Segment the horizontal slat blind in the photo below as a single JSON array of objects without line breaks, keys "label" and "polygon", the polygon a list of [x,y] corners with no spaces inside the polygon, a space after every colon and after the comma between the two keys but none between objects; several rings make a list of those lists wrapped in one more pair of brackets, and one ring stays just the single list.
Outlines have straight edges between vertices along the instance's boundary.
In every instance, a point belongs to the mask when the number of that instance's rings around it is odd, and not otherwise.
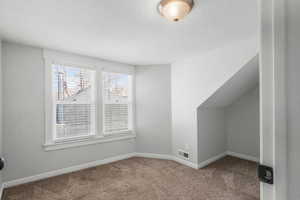
[{"label": "horizontal slat blind", "polygon": [[128,104],[105,104],[105,128],[106,132],[112,132],[117,131],[128,130]]},{"label": "horizontal slat blind", "polygon": [[74,137],[87,136],[95,133],[95,104],[94,100],[95,76],[95,71],[82,68],[73,67],[58,65],[53,65],[53,96],[55,100],[55,106],[56,130],[55,139],[73,138]]},{"label": "horizontal slat blind", "polygon": [[125,131],[129,129],[129,117],[130,111],[129,113],[130,103],[130,87],[131,89],[130,80],[130,75],[124,74],[115,73],[107,72],[103,72],[103,88],[104,110],[104,132],[107,133],[117,132],[121,131]]}]

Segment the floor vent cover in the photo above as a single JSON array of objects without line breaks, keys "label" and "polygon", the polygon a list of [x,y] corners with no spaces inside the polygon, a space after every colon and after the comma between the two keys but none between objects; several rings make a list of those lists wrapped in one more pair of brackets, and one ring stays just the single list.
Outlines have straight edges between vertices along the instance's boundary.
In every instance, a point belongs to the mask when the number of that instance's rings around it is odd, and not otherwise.
[{"label": "floor vent cover", "polygon": [[186,158],[184,159],[189,159],[189,153],[185,151],[181,150],[178,150],[178,154],[182,157]]}]

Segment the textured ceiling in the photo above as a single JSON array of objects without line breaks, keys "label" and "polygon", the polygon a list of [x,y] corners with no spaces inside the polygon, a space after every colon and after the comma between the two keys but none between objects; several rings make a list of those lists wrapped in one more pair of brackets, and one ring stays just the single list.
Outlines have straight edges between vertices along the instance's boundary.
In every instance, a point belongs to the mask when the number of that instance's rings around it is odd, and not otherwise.
[{"label": "textured ceiling", "polygon": [[158,0],[84,0],[80,1],[70,0],[0,0],[0,34],[5,40],[18,42],[36,46],[44,47],[86,55],[133,64],[156,64],[171,63],[191,54],[202,53],[223,46],[236,40],[242,40],[256,35],[258,30],[258,20],[257,1],[253,0],[195,0],[195,6],[191,13],[182,21],[176,23],[168,21],[160,16],[157,12]]}]

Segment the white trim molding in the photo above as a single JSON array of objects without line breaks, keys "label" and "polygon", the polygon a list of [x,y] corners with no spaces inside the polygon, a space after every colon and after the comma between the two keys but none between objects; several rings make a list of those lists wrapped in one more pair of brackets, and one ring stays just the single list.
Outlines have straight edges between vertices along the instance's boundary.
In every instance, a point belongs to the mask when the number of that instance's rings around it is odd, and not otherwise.
[{"label": "white trim molding", "polygon": [[195,169],[199,169],[198,164],[196,164],[187,160],[183,159],[180,158],[173,155],[163,154],[144,153],[136,153],[136,155],[134,156],[139,157],[150,158],[159,159],[168,160],[172,160],[176,162],[184,165]]},{"label": "white trim molding", "polygon": [[260,67],[260,125],[260,163],[274,168],[274,184],[270,185],[265,183],[261,183],[260,191],[260,199],[267,200],[284,200],[288,198],[287,163],[287,127],[286,104],[286,76],[285,78],[286,69],[286,0],[260,0],[260,51]]},{"label": "white trim molding", "polygon": [[185,160],[175,156],[173,156],[173,161],[174,161],[187,166],[195,169],[199,169],[199,168],[198,164],[191,162],[187,160]]},{"label": "white trim molding", "polygon": [[146,153],[136,153],[135,156],[136,157],[150,158],[157,159],[169,160],[173,160],[173,156],[171,155],[166,154],[162,154]]},{"label": "white trim molding", "polygon": [[[44,66],[45,70],[44,74],[45,78],[45,82],[44,86],[45,94],[44,102],[45,106],[45,139],[43,147],[47,151],[70,148],[93,144],[102,143],[135,138],[135,109],[134,74],[135,67],[124,64],[105,61],[94,58],[46,49],[43,49]],[[59,64],[69,66],[75,66],[78,68],[87,68],[93,71],[95,82],[92,83],[95,98],[95,102],[88,102],[95,105],[95,114],[93,114],[93,123],[94,131],[93,131],[82,137],[63,138],[59,140],[55,137],[56,133],[55,118],[55,107],[58,102],[53,98],[52,77],[52,64]],[[119,133],[115,133],[107,134],[103,132],[104,106],[105,101],[103,97],[102,72],[113,72],[127,74],[132,77],[131,86],[132,91],[131,94],[131,102],[127,102],[130,106],[130,115],[128,116],[130,124],[130,130]]]},{"label": "white trim molding", "polygon": [[114,61],[105,60],[93,57],[85,56],[66,52],[48,49],[43,49],[43,58],[46,60],[54,60],[54,61],[63,63],[68,65],[91,66],[97,66],[99,69],[104,70],[108,70],[112,72],[121,73],[134,74],[135,72],[135,67],[132,65],[127,64]]},{"label": "white trim molding", "polygon": [[167,160],[172,160],[179,163],[195,169],[199,169],[198,164],[193,163],[189,161],[181,159],[172,155],[163,154],[143,153],[138,153],[134,152],[132,153],[126,154],[100,160],[98,160],[78,165],[65,168],[47,172],[31,176],[4,182],[2,188],[7,188],[19,185],[36,181],[56,176],[81,170],[97,166],[114,162],[134,157],[138,157],[151,158]]},{"label": "white trim molding", "polygon": [[206,160],[198,164],[199,169],[200,168],[203,168],[216,161],[226,156],[228,154],[225,152],[223,153],[222,153]]},{"label": "white trim molding", "polygon": [[47,172],[39,174],[32,176],[22,178],[6,182],[4,182],[1,189],[15,186],[44,179],[77,171],[89,168],[122,160],[134,157],[152,158],[156,159],[171,160],[189,167],[196,169],[202,168],[228,155],[238,157],[244,159],[250,160],[251,156],[246,156],[241,154],[230,152],[225,152],[211,158],[205,161],[198,164],[180,158],[172,155],[164,154],[144,153],[140,153],[135,152],[127,154],[112,157],[94,161],[78,165],[60,169]]},{"label": "white trim molding", "polygon": [[136,138],[136,134],[130,133],[126,134],[119,134],[111,136],[103,136],[99,137],[87,138],[86,140],[82,140],[82,139],[78,141],[77,140],[65,142],[58,143],[52,144],[44,144],[44,150],[47,151],[59,150],[60,149],[73,148],[88,145],[103,143],[108,143],[123,140],[127,140]]},{"label": "white trim molding", "polygon": [[1,184],[0,189],[0,199],[2,199],[4,187],[4,184]]},{"label": "white trim molding", "polygon": [[3,183],[4,188],[12,187],[18,185],[27,183],[56,176],[81,170],[97,166],[114,162],[121,160],[127,159],[135,156],[135,153],[128,153],[130,154],[126,154],[100,160],[90,162],[74,166],[56,170],[43,173],[32,176],[22,178],[6,182]]},{"label": "white trim molding", "polygon": [[235,157],[242,159],[251,161],[255,162],[259,162],[259,158],[249,155],[238,153],[230,151],[227,151],[226,154],[227,155]]},{"label": "white trim molding", "polygon": [[255,162],[259,162],[259,158],[252,156],[244,154],[234,152],[230,151],[226,151],[222,153],[212,157],[204,161],[199,163],[198,166],[199,169],[203,168],[216,161],[226,156],[230,156],[238,158],[245,160],[247,160]]}]

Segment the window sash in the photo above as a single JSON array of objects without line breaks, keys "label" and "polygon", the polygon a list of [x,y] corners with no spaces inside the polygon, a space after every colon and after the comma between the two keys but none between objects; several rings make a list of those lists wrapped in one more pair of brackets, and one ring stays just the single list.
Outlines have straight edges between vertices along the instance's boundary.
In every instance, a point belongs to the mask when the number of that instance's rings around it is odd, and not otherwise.
[{"label": "window sash", "polygon": [[89,104],[96,105],[96,101],[77,101],[73,102],[63,101],[55,101],[54,103],[55,105],[60,104],[66,105],[79,104]]},{"label": "window sash", "polygon": [[[135,137],[134,126],[133,127],[134,117],[133,113],[134,111],[133,89],[134,72],[131,70],[115,69],[108,67],[96,67],[99,63],[87,62],[85,60],[75,58],[75,59],[56,54],[44,50],[45,68],[45,132],[46,130],[44,147],[46,151],[69,147],[73,146],[100,143],[107,140],[122,138],[126,135],[130,134],[130,137]],[[53,94],[53,73],[52,69],[53,65],[69,66],[73,68],[89,69],[95,71],[94,78],[94,84],[93,91],[95,95],[93,101],[78,101],[74,102],[70,101],[57,101]],[[57,104],[92,104],[95,108],[95,116],[94,131],[91,135],[67,137],[63,138],[56,138],[56,108]],[[103,72],[109,72],[129,75],[131,77],[130,84],[130,92],[128,101],[113,102],[104,100],[103,85]],[[104,120],[103,115],[105,103],[128,103],[128,131],[114,132],[108,134],[104,133]]]},{"label": "window sash", "polygon": [[[97,99],[97,71],[94,69],[83,67],[53,63],[50,65],[51,71],[51,91],[53,102],[52,107],[53,105],[52,113],[53,111],[52,120],[52,141],[56,143],[57,142],[69,141],[87,138],[90,137],[95,136],[97,131],[97,126],[96,122],[97,116],[97,103],[96,105]],[[57,100],[56,92],[53,83],[56,77],[52,77],[54,76],[55,65],[61,66],[66,68],[70,67],[72,72],[72,69],[85,70],[90,70],[92,74],[91,81],[92,79],[91,86],[91,100],[80,100],[76,99],[76,101]],[[70,124],[57,124],[57,115],[58,117],[57,108],[58,105],[87,105],[91,106],[85,110],[89,113],[87,118],[88,122],[85,124],[80,125],[80,121],[82,117],[82,112],[86,111],[79,110],[84,108],[72,108],[76,110],[71,109],[68,114],[64,113],[62,116],[64,121],[65,116],[69,118]],[[61,134],[65,136],[58,136],[59,125],[61,128]],[[79,130],[86,128],[87,132],[85,134],[84,130]],[[75,114],[72,117],[72,112]],[[77,125],[76,120],[79,120]],[[79,133],[75,133],[76,130]],[[70,135],[67,135],[69,131]],[[77,113],[80,112],[80,115]],[[72,130],[74,133],[73,135]]]},{"label": "window sash", "polygon": [[[102,114],[103,120],[102,118],[103,126],[103,134],[105,135],[109,135],[123,133],[130,131],[132,131],[133,127],[132,122],[133,124],[133,107],[132,94],[133,94],[132,90],[133,86],[133,81],[132,76],[131,74],[121,73],[111,72],[107,71],[103,71],[102,74],[102,98],[103,116]],[[119,74],[126,75],[130,76],[128,78],[128,95],[127,99],[114,98],[108,99],[105,94],[105,86],[103,82],[104,80],[104,75],[108,73],[114,73]],[[118,130],[116,127],[114,131],[113,128],[108,129],[108,127],[106,127],[106,106],[109,105],[127,105],[127,128],[122,129]]]},{"label": "window sash", "polygon": [[[108,135],[111,134],[118,134],[116,133],[131,131],[132,129],[132,103],[111,103],[113,104],[108,103],[104,103],[103,110],[103,133]],[[106,120],[108,117],[106,115],[106,110],[105,110],[107,105],[127,105],[127,127],[122,129],[120,128],[108,128],[105,123],[107,123]],[[113,118],[113,116],[110,117]],[[113,123],[112,121],[111,123]]]},{"label": "window sash", "polygon": [[[53,119],[53,141],[57,142],[58,141],[69,140],[74,139],[85,138],[87,137],[96,135],[96,127],[97,129],[96,120],[96,116],[97,112],[96,105],[94,104],[79,104],[75,103],[77,104],[55,104],[53,114],[54,114]],[[81,130],[80,129],[80,123],[83,123],[79,121],[78,121],[78,117],[81,121],[82,116],[78,115],[69,116],[69,121],[75,120],[79,123],[77,124],[73,122],[69,124],[67,123],[58,124],[58,120],[57,122],[58,116],[57,109],[57,105],[88,105],[92,107],[88,112],[90,112],[90,116],[89,123],[87,124],[82,124],[83,127],[88,127],[89,131],[82,133],[78,133],[78,135],[74,134],[69,136],[59,137],[57,131],[59,126],[61,126],[61,128],[67,128],[71,129],[74,128],[73,132]],[[80,110],[82,108],[78,108],[80,109],[75,111],[71,111],[71,112],[87,112],[85,111]],[[69,115],[68,114],[70,113],[64,113],[62,121],[65,121],[64,117]],[[67,134],[65,133],[60,133],[63,134]],[[79,129],[79,130],[75,130],[77,129]],[[71,127],[74,126],[76,127]],[[65,130],[68,131],[70,130]]]}]

